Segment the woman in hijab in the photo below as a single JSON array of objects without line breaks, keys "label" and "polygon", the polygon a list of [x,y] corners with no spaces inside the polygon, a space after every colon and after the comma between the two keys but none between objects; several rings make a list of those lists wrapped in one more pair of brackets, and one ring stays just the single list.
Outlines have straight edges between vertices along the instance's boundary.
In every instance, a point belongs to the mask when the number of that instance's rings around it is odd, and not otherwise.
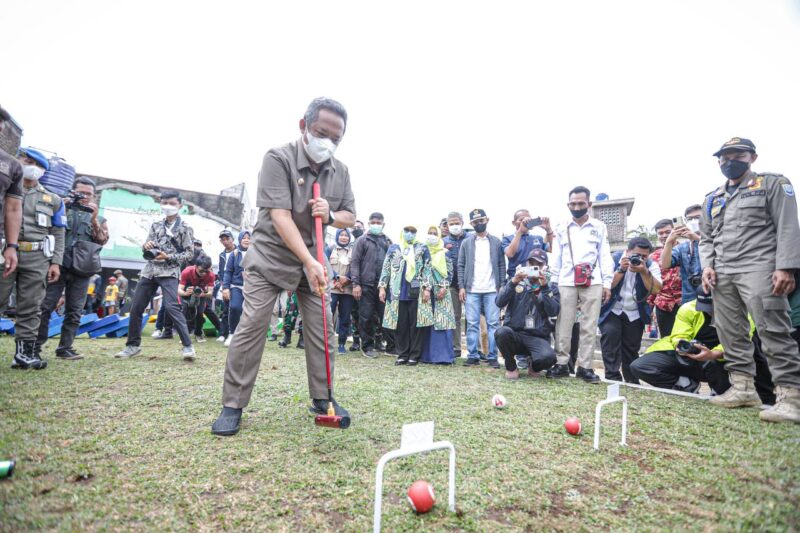
[{"label": "woman in hijab", "polygon": [[338,354],[346,354],[345,344],[349,334],[352,308],[354,300],[352,293],[352,285],[350,281],[350,265],[353,248],[349,231],[345,229],[340,229],[336,232],[335,245],[330,249],[329,260],[333,273],[333,287],[331,291],[331,302],[332,314],[336,315],[338,307],[338,323],[337,327],[338,337]]},{"label": "woman in hijab", "polygon": [[430,255],[427,247],[416,240],[417,229],[413,226],[405,226],[403,230],[400,243],[391,245],[387,251],[379,282],[379,299],[386,304],[383,321],[383,327],[395,330],[395,346],[397,353],[396,365],[417,365],[421,356],[426,329],[433,324],[433,313],[431,305],[431,289],[432,285]]},{"label": "woman in hijab", "polygon": [[422,363],[450,364],[454,362],[453,342],[452,335],[456,325],[455,320],[453,303],[449,289],[453,274],[453,266],[447,255],[438,227],[430,226],[426,236],[425,243],[431,256],[431,260],[433,323],[433,327],[428,329],[424,343],[422,355]]},{"label": "woman in hijab", "polygon": [[230,334],[223,345],[229,346],[243,311],[244,296],[243,291],[245,271],[242,265],[245,256],[249,247],[251,235],[249,231],[244,230],[239,233],[238,240],[239,244],[227,261],[223,281],[223,299],[230,301],[229,316]]}]

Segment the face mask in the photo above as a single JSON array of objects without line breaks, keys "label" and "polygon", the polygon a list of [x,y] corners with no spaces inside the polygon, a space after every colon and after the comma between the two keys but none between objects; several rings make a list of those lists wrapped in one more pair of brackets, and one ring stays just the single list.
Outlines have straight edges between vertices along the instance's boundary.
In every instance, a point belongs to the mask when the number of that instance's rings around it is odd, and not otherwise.
[{"label": "face mask", "polygon": [[330,139],[324,138],[319,138],[312,135],[307,128],[306,133],[308,139],[308,143],[305,147],[307,154],[315,163],[320,164],[326,161],[332,157],[336,149],[336,145]]},{"label": "face mask", "polygon": [[161,206],[162,212],[163,214],[168,217],[176,215],[178,213],[179,209],[178,207],[170,205],[163,205]]},{"label": "face mask", "polygon": [[570,210],[570,211],[572,215],[575,219],[579,219],[586,215],[588,211],[588,207],[583,209],[577,210]]},{"label": "face mask", "polygon": [[373,235],[379,235],[382,233],[383,229],[383,225],[379,224],[371,224],[369,227],[369,233]]},{"label": "face mask", "polygon": [[428,235],[426,239],[426,244],[432,246],[437,244],[439,240],[438,236],[434,235]]},{"label": "face mask", "polygon": [[721,171],[725,177],[731,180],[735,180],[741,177],[749,168],[749,163],[736,160],[731,160],[723,163],[720,167]]},{"label": "face mask", "polygon": [[35,165],[25,165],[23,168],[23,178],[30,180],[37,180],[42,177],[44,173],[43,169]]},{"label": "face mask", "polygon": [[700,229],[700,224],[699,220],[687,220],[686,225],[693,233],[698,234]]},{"label": "face mask", "polygon": [[359,238],[360,237],[364,234],[364,230],[357,228],[352,231],[352,232],[355,238]]},{"label": "face mask", "polygon": [[404,238],[407,243],[411,243],[415,240],[416,234],[412,232],[404,232]]},{"label": "face mask", "polygon": [[479,224],[474,224],[473,226],[474,230],[478,233],[482,233],[486,231],[487,227],[487,223],[481,223]]},{"label": "face mask", "polygon": [[457,224],[455,225],[448,225],[449,233],[455,236],[461,235],[462,231],[462,226]]}]

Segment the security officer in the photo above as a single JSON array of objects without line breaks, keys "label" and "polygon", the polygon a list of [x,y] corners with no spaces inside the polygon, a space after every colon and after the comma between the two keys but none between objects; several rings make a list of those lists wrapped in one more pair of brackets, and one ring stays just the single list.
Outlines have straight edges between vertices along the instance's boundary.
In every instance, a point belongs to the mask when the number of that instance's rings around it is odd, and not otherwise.
[{"label": "security officer", "polygon": [[45,293],[47,281],[52,283],[59,279],[64,247],[64,231],[66,220],[63,203],[58,196],[45,190],[37,181],[49,167],[48,160],[40,153],[31,149],[20,149],[19,161],[23,166],[23,215],[22,226],[19,236],[19,263],[16,271],[7,277],[0,278],[0,314],[6,309],[15,281],[17,286],[17,301],[15,330],[16,342],[16,352],[12,368],[32,369],[44,369],[47,363],[41,359],[36,349],[36,341],[39,324],[39,307]]},{"label": "security officer", "polygon": [[[65,249],[60,278],[54,282],[49,284],[40,306],[40,320],[37,338],[37,351],[48,340],[49,324],[51,314],[58,304],[63,293],[65,300],[65,310],[64,319],[59,338],[59,344],[55,352],[56,357],[63,360],[75,360],[82,359],[73,344],[87,296],[88,289],[93,272],[82,271],[79,265],[73,263],[73,249],[92,243],[101,246],[107,244],[109,233],[106,218],[99,216],[95,196],[96,185],[93,180],[85,176],[79,176],[74,182],[72,192],[65,201],[67,224],[65,235]],[[99,255],[99,248],[94,253]],[[127,279],[124,285],[127,289]],[[123,288],[119,287],[122,295]]]},{"label": "security officer", "polygon": [[[23,173],[22,167],[16,159],[0,148],[0,209],[4,213],[0,230],[4,244],[1,251],[0,262],[5,276],[11,275],[17,267],[18,257],[17,253],[19,232],[22,220],[22,190],[21,186]],[[0,135],[11,118],[9,113],[0,106]]]},{"label": "security officer", "polygon": [[754,172],[751,167],[757,156],[754,144],[748,139],[735,137],[728,141],[714,154],[727,181],[706,197],[703,207],[700,248],[704,289],[713,289],[716,325],[721,343],[726,347],[726,370],[730,373],[731,388],[723,394],[712,398],[711,403],[728,408],[762,405],[754,387],[755,365],[748,333],[748,312],[755,321],[776,387],[777,400],[773,407],[760,412],[760,419],[775,422],[800,422],[800,356],[797,345],[791,337],[788,296],[795,288],[794,270],[800,269],[800,230],[794,189],[788,179],[782,175]]}]

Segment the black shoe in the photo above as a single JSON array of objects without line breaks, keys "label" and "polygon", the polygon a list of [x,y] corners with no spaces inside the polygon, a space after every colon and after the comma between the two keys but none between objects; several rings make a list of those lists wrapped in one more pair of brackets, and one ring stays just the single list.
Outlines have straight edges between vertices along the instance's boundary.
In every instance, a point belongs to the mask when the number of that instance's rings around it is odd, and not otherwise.
[{"label": "black shoe", "polygon": [[354,352],[360,351],[361,350],[361,346],[360,341],[356,340],[354,340],[349,349],[349,351]]},{"label": "black shoe", "polygon": [[480,364],[480,359],[478,358],[469,358],[464,362],[464,366],[479,366]]},{"label": "black shoe", "polygon": [[68,347],[64,348],[58,348],[55,353],[56,357],[63,360],[78,360],[83,359],[83,356],[76,351],[73,347]]},{"label": "black shoe", "polygon": [[392,348],[387,348],[385,352],[386,355],[394,356],[398,355],[396,350],[393,346]]},{"label": "black shoe", "polygon": [[170,334],[162,334],[159,338],[158,336],[157,340],[167,340],[175,338],[173,333],[168,333]]},{"label": "black shoe", "polygon": [[291,332],[286,332],[283,339],[282,340],[278,342],[278,346],[282,348],[286,348],[290,345],[292,341],[292,337]]},{"label": "black shoe", "polygon": [[371,348],[366,348],[362,349],[362,354],[366,357],[373,359],[377,358],[380,355],[374,349],[370,347]]},{"label": "black shoe", "polygon": [[[329,403],[327,399],[314,399],[309,409],[310,412],[315,415],[327,415],[328,411],[328,405]],[[349,412],[338,404],[334,398],[333,403],[336,416],[347,417],[349,418]]]},{"label": "black shoe", "polygon": [[36,352],[36,341],[32,341],[16,340],[16,351],[11,368],[16,369],[33,369],[37,370],[47,368],[47,361],[41,359],[39,355]]},{"label": "black shoe", "polygon": [[237,409],[224,407],[218,418],[212,425],[211,432],[216,435],[223,436],[232,436],[239,432],[242,409]]},{"label": "black shoe", "polygon": [[296,348],[299,349],[304,349],[304,342],[303,335],[302,332],[299,336],[298,343],[297,341]]},{"label": "black shoe", "polygon": [[490,359],[489,361],[488,359],[488,365],[492,368],[497,369],[501,368],[497,359]]},{"label": "black shoe", "polygon": [[399,358],[394,362],[395,366],[408,365],[409,363],[409,361],[407,359]]},{"label": "black shoe", "polygon": [[487,356],[480,351],[478,352],[479,358],[479,360],[485,362],[488,360]]},{"label": "black shoe", "polygon": [[558,378],[569,377],[569,370],[566,364],[557,364],[547,370],[546,375],[547,378]]},{"label": "black shoe", "polygon": [[595,373],[593,369],[585,369],[580,367],[576,367],[575,377],[581,379],[587,383],[596,384],[600,382],[600,377]]},{"label": "black shoe", "polygon": [[277,340],[277,334],[273,334],[267,339],[269,342],[273,342]]},{"label": "black shoe", "polygon": [[673,386],[673,390],[676,390],[696,394],[699,392],[700,387],[700,383],[688,377],[689,381],[689,384],[685,386],[679,386],[677,385]]},{"label": "black shoe", "polygon": [[409,360],[407,363],[408,366],[417,366],[419,363],[419,361],[417,360]]},{"label": "black shoe", "polygon": [[621,374],[619,373],[606,373],[605,375],[605,379],[607,380],[623,382],[623,378]]}]

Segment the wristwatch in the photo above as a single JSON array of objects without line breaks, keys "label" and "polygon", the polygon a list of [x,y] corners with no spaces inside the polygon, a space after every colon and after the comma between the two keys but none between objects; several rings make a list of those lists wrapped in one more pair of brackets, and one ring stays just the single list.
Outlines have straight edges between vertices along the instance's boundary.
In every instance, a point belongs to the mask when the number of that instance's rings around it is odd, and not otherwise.
[{"label": "wristwatch", "polygon": [[335,222],[335,216],[333,211],[331,210],[329,210],[329,224],[331,224]]},{"label": "wristwatch", "polygon": [[19,250],[19,244],[17,243],[6,243],[6,248],[12,248],[16,250]]}]

